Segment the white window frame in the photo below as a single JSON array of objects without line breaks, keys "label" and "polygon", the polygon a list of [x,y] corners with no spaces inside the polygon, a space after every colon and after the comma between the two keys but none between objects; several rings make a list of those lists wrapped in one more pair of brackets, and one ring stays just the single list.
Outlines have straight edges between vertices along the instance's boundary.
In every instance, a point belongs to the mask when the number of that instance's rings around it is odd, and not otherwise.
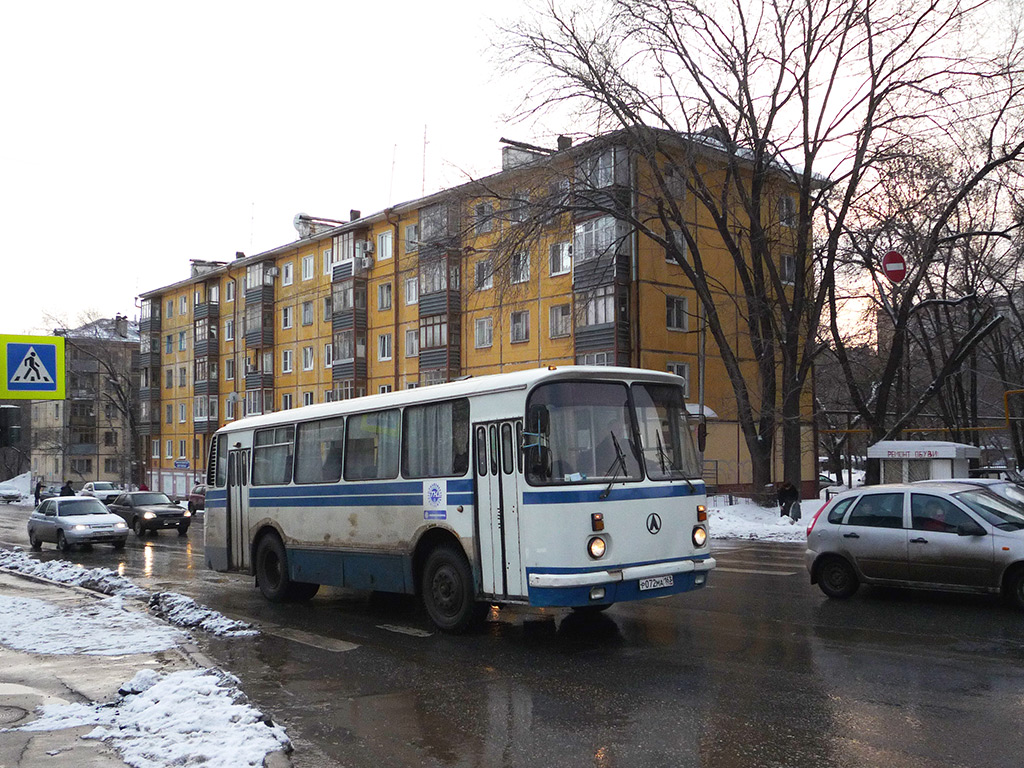
[{"label": "white window frame", "polygon": [[235,337],[234,331],[235,329],[235,325],[234,318],[226,318],[224,324],[224,337],[225,341],[233,341]]},{"label": "white window frame", "polygon": [[387,361],[392,360],[392,335],[388,333],[378,335],[378,361]]},{"label": "white window frame", "polygon": [[187,408],[185,403],[179,403],[179,423],[187,423]]},{"label": "white window frame", "polygon": [[512,284],[521,284],[530,281],[530,255],[529,251],[521,251],[513,254],[511,261],[511,274],[510,276]]},{"label": "white window frame", "polygon": [[293,393],[282,393],[282,410],[290,410],[293,406]]},{"label": "white window frame", "polygon": [[235,280],[231,280],[225,284],[225,302],[233,302],[235,298]]},{"label": "white window frame", "polygon": [[493,319],[490,317],[476,318],[474,325],[474,346],[478,349],[491,347],[493,344]]},{"label": "white window frame", "polygon": [[[552,305],[549,309],[549,338],[553,339],[569,337],[572,333],[572,316],[571,305],[567,304]],[[564,332],[558,327],[565,324]],[[556,334],[556,328],[560,331]]]},{"label": "white window frame", "polygon": [[789,253],[783,253],[780,257],[779,276],[782,283],[787,285],[791,285],[795,284],[796,278],[796,259],[795,254]]},{"label": "white window frame", "polygon": [[412,277],[405,280],[405,302],[406,306],[418,304],[419,288],[419,282],[418,277]]},{"label": "white window frame", "polygon": [[224,362],[224,366],[225,380],[232,381],[235,377],[235,361],[234,357],[227,357]]},{"label": "white window frame", "polygon": [[690,364],[686,362],[667,362],[667,371],[683,378],[684,383],[683,386],[683,396],[688,399],[690,395]]},{"label": "white window frame", "polygon": [[289,286],[293,284],[294,280],[294,263],[290,261],[282,265],[282,286]]},{"label": "white window frame", "polygon": [[334,262],[333,253],[333,249],[328,248],[322,251],[323,274],[326,276],[331,276]]},{"label": "white window frame", "polygon": [[[678,229],[670,229],[666,235],[673,240],[676,246],[677,250],[681,251],[684,261],[688,263],[690,259],[688,243],[682,230]],[[666,251],[666,261],[670,264],[677,264],[676,260],[672,258],[667,248]]]},{"label": "white window frame", "polygon": [[491,258],[485,258],[474,263],[474,284],[475,290],[488,290],[493,288],[493,264]]},{"label": "white window frame", "polygon": [[160,439],[151,439],[151,458],[158,459],[160,458]]},{"label": "white window frame", "polygon": [[314,346],[303,346],[303,371],[310,371],[314,369],[315,365],[315,361]]},{"label": "white window frame", "polygon": [[292,349],[282,349],[281,370],[282,374],[293,373],[293,361],[294,353]]},{"label": "white window frame", "polygon": [[549,251],[549,276],[555,276],[567,274],[571,271],[572,245],[568,242],[559,242],[551,244]]},{"label": "white window frame", "polygon": [[669,331],[682,332],[687,332],[689,329],[689,312],[688,299],[685,297],[666,295],[666,327]]},{"label": "white window frame", "polygon": [[311,326],[314,322],[315,318],[312,300],[308,301],[302,302],[301,309],[302,314],[301,319],[301,324],[304,326]]},{"label": "white window frame", "polygon": [[779,196],[778,206],[779,224],[784,227],[789,228],[793,228],[797,226],[797,206],[796,201],[792,195],[788,194],[783,194]]},{"label": "white window frame", "polygon": [[390,260],[393,256],[393,244],[394,240],[392,231],[388,231],[377,234],[377,261],[383,261]]},{"label": "white window frame", "polygon": [[392,287],[390,282],[383,282],[378,285],[378,310],[381,311],[390,310],[392,306]]},{"label": "white window frame", "polygon": [[419,328],[406,330],[405,355],[407,357],[419,357]]},{"label": "white window frame", "polygon": [[293,328],[294,322],[293,311],[295,307],[289,306],[282,307],[282,329],[286,330]]},{"label": "white window frame", "polygon": [[[529,310],[521,310],[510,313],[510,343],[514,344],[527,343],[530,339],[530,314]],[[517,335],[517,328],[519,332]]]},{"label": "white window frame", "polygon": [[325,368],[331,368],[333,365],[333,343],[324,343],[324,356],[323,354]]},{"label": "white window frame", "polygon": [[179,439],[179,458],[183,459],[187,457],[187,440],[183,439]]},{"label": "white window frame", "polygon": [[165,458],[170,459],[174,459],[173,450],[173,439],[167,439],[165,442]]},{"label": "white window frame", "polygon": [[314,254],[309,254],[302,257],[301,267],[302,265],[302,273],[301,277],[303,281],[307,281],[313,279],[314,275]]},{"label": "white window frame", "polygon": [[314,405],[314,393],[311,391],[303,392],[303,406]]}]

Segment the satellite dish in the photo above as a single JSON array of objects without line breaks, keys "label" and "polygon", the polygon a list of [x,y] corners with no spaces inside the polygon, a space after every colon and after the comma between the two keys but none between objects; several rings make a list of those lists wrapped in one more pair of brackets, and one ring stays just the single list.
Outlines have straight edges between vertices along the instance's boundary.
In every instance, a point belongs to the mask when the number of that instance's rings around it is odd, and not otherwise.
[{"label": "satellite dish", "polygon": [[300,238],[308,238],[312,232],[312,225],[307,214],[303,213],[297,213],[293,219],[293,224],[300,236]]}]

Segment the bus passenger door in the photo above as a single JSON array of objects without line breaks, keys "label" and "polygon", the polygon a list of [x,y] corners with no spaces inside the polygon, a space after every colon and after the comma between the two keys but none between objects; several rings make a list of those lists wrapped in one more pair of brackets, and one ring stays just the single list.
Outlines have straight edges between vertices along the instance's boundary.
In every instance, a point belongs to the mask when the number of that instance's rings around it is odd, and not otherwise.
[{"label": "bus passenger door", "polygon": [[230,450],[228,460],[228,499],[226,521],[226,540],[228,555],[228,569],[233,570],[245,569],[249,567],[247,526],[248,512],[248,503],[249,449]]},{"label": "bus passenger door", "polygon": [[518,448],[522,423],[515,421],[486,423],[474,426],[475,466],[477,481],[477,519],[478,541],[484,593],[502,596],[518,597],[524,594],[519,542],[519,479],[521,475],[521,453]]}]

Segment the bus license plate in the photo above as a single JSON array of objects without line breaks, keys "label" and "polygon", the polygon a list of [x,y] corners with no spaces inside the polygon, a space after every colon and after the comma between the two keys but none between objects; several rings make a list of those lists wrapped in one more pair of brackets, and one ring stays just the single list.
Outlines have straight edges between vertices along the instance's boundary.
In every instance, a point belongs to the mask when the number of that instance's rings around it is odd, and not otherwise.
[{"label": "bus license plate", "polygon": [[673,586],[674,582],[673,574],[663,576],[644,578],[639,580],[639,590],[643,591],[655,589],[659,589]]}]

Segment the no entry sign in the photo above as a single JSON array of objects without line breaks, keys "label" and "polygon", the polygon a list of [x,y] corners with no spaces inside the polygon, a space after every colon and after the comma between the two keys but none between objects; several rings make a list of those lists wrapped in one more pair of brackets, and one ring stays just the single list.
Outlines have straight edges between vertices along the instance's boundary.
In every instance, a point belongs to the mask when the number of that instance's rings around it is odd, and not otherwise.
[{"label": "no entry sign", "polygon": [[898,251],[890,251],[883,256],[881,263],[883,273],[888,279],[894,283],[898,283],[903,280],[906,275],[906,263],[903,256]]}]

